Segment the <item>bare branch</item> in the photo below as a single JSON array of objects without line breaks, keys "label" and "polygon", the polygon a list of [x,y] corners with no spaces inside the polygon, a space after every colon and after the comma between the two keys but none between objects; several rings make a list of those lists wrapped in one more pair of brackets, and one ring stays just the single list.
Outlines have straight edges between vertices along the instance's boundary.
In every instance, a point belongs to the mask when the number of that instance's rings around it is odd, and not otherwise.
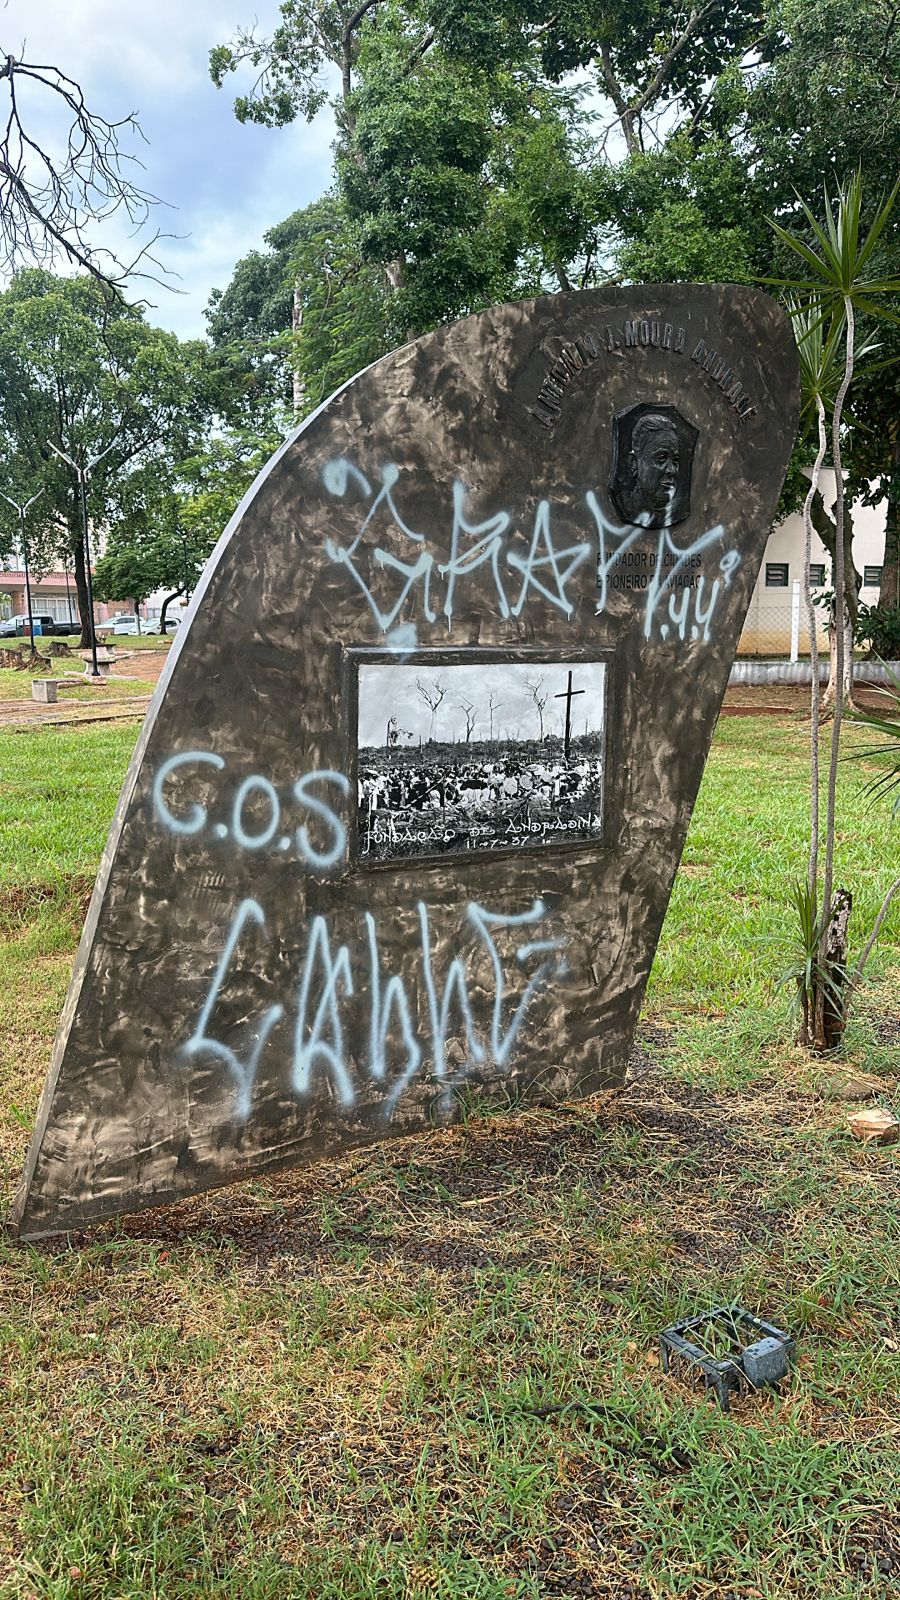
[{"label": "bare branch", "polygon": [[629,154],[637,154],[640,148],[634,127],[634,118],[626,100],[623,90],[613,70],[609,48],[605,43],[601,48],[600,63],[603,79],[617,113],[617,120],[621,125]]},{"label": "bare branch", "polygon": [[877,940],[888,911],[893,900],[900,890],[900,878],[898,878],[889,889],[883,900],[870,935],[852,975],[851,982],[854,987],[861,979],[866,965]]},{"label": "bare branch", "polygon": [[603,81],[617,113],[616,123],[621,126],[629,154],[638,154],[643,147],[641,131],[641,117],[663,89],[679,56],[711,9],[711,4],[708,0],[702,7],[692,9],[683,28],[662,57],[655,73],[643,89],[630,102],[613,69],[611,53],[607,44],[601,47],[600,68]]},{"label": "bare branch", "polygon": [[675,62],[699,24],[711,9],[709,3],[699,9],[692,10],[684,28],[663,57],[654,76],[643,92],[629,108],[630,114],[638,116],[655,97],[666,81]]},{"label": "bare branch", "polygon": [[[29,263],[51,268],[63,259],[85,270],[106,286],[120,287],[129,276],[155,277],[142,269],[149,263],[161,267],[151,252],[161,235],[158,229],[129,262],[91,242],[90,228],[123,213],[133,234],[142,231],[159,200],[131,176],[143,164],[123,148],[123,139],[143,136],[133,113],[113,123],[88,108],[80,85],[53,65],[25,61],[11,54],[0,56],[0,94],[6,93],[8,105],[0,134],[0,269],[10,273]],[[55,154],[38,141],[28,126],[22,106],[22,93],[40,94],[43,107],[61,114],[65,125]]]},{"label": "bare branch", "polygon": [[351,73],[353,62],[353,33],[368,12],[381,2],[379,0],[361,0],[361,2],[350,15],[343,27],[341,36],[342,50],[341,70],[342,74],[342,96],[345,101],[352,91]]}]

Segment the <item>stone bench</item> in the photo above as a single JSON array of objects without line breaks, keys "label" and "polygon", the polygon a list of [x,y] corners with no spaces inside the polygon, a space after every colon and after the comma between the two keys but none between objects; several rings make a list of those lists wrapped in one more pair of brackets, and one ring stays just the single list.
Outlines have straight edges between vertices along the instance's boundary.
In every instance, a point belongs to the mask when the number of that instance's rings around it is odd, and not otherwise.
[{"label": "stone bench", "polygon": [[31,688],[33,700],[40,703],[53,704],[57,703],[58,697],[59,680],[45,678],[32,680]]}]

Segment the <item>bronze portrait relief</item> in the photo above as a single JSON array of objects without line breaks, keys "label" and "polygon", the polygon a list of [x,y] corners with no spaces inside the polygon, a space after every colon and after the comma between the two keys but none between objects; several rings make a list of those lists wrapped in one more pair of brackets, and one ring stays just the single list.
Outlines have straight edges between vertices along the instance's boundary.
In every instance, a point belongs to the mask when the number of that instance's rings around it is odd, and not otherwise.
[{"label": "bronze portrait relief", "polygon": [[613,455],[609,486],[612,501],[625,523],[652,528],[675,526],[689,516],[692,463],[699,432],[682,417],[673,405],[640,403],[614,415]]}]

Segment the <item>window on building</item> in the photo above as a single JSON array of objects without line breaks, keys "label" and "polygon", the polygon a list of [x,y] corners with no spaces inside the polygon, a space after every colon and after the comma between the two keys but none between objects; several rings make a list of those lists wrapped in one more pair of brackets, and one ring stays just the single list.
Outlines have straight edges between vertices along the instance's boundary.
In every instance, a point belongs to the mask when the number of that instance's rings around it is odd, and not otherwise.
[{"label": "window on building", "polygon": [[822,588],[825,584],[825,563],[811,563],[810,568],[810,584],[811,588]]},{"label": "window on building", "polygon": [[66,596],[47,595],[37,591],[34,596],[33,601],[34,610],[41,614],[53,616],[54,621],[60,622],[72,620],[73,626],[78,627],[78,609],[74,593],[71,596],[71,609]]},{"label": "window on building", "polygon": [[882,565],[865,565],[863,573],[863,587],[880,587],[882,576]]},{"label": "window on building", "polygon": [[765,574],[765,587],[787,587],[789,582],[789,563],[766,563]]}]

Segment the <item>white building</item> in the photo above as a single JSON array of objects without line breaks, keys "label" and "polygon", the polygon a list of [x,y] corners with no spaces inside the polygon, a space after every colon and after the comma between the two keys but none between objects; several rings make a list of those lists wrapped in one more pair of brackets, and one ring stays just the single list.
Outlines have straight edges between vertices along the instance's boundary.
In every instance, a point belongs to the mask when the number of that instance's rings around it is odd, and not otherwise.
[{"label": "white building", "polygon": [[[802,514],[793,514],[775,528],[771,534],[739,644],[738,655],[766,657],[791,654],[792,615],[797,605],[797,584],[801,585],[799,612],[799,655],[809,654],[809,634],[802,592],[805,535]],[[854,563],[863,581],[859,599],[869,606],[878,603],[885,543],[886,501],[875,507],[864,507],[859,501],[853,505]],[[831,560],[814,531],[811,557],[813,588],[831,589]],[[823,472],[823,498],[830,511],[834,501],[834,476],[830,468]],[[818,606],[820,644],[827,648],[826,611]]]}]

